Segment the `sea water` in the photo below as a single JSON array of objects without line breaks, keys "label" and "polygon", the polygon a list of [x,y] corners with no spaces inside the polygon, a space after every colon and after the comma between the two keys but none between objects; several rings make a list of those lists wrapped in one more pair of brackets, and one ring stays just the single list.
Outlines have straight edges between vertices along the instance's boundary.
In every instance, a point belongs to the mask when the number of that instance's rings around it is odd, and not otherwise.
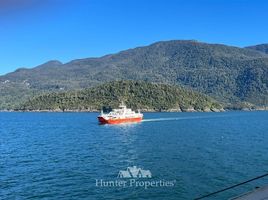
[{"label": "sea water", "polygon": [[[266,173],[268,169],[268,112],[234,112],[212,113],[144,113],[144,121],[136,124],[112,125],[98,125],[96,113],[0,113],[0,199],[133,199],[169,199],[193,199]],[[264,178],[213,196],[207,199],[226,199],[248,191],[257,186],[268,185],[268,178]],[[151,177],[135,177],[135,173],[129,173],[129,169],[140,169],[139,173],[146,173]],[[128,173],[132,177],[122,177]]]}]

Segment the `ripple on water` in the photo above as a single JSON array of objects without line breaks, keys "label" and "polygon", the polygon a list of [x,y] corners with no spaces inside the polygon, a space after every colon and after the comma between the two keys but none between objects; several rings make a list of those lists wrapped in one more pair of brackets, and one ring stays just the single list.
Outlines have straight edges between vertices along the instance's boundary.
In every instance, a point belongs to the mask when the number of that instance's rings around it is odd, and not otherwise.
[{"label": "ripple on water", "polygon": [[[208,193],[261,174],[266,171],[268,148],[267,144],[268,112],[227,112],[225,113],[145,113],[145,121],[141,123],[118,126],[99,126],[96,121],[97,113],[0,113],[0,150],[1,154],[0,161],[0,190],[2,199],[169,199],[190,199]],[[146,190],[142,187],[134,188],[101,188],[95,186],[95,179],[113,179],[117,177],[118,171],[134,165],[150,170],[154,179],[176,180],[176,186],[172,188],[150,188]],[[257,185],[267,184],[268,180],[264,179],[235,190],[229,191],[224,194],[215,196],[215,199],[226,199],[248,190]]]}]

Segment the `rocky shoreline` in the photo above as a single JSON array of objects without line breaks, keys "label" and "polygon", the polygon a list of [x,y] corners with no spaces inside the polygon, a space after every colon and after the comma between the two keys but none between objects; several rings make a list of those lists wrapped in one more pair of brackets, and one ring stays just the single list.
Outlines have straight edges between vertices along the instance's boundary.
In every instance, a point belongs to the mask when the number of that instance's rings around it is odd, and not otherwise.
[{"label": "rocky shoreline", "polygon": [[[191,107],[189,108],[175,108],[166,110],[146,109],[140,109],[141,112],[184,112],[217,112],[236,111],[268,111],[268,107],[249,108],[234,109],[226,108],[213,108],[195,109]],[[63,110],[59,109],[49,110],[24,110],[14,109],[11,109],[7,110],[0,110],[0,112],[37,112],[35,113],[42,112],[53,112],[57,113],[70,112],[74,112],[72,113],[79,112],[83,112],[96,113],[100,112],[100,109],[78,109],[74,110],[68,109]]]},{"label": "rocky shoreline", "polygon": [[[144,112],[152,112],[150,113],[157,112],[219,112],[238,111],[268,111],[268,108],[249,109],[248,108],[240,109],[226,109],[220,108],[222,109],[215,109],[215,108],[213,109],[196,110],[194,109],[181,109],[183,110],[177,109],[162,110],[146,109],[142,109],[139,111]],[[50,113],[48,112],[55,113],[62,113],[66,112],[73,113],[81,113],[85,112],[92,113],[98,113],[101,111],[99,110],[61,110],[57,109],[55,110],[0,110],[0,112],[29,112],[38,113],[45,112]]]}]

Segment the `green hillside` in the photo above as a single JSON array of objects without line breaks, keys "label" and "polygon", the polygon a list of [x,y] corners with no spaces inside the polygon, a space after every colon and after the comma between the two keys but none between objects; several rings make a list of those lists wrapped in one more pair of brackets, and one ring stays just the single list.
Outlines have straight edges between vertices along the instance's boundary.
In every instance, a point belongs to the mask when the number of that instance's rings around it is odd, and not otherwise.
[{"label": "green hillside", "polygon": [[74,110],[86,110],[90,111],[99,110],[104,106],[117,107],[122,100],[130,107],[134,109],[140,109],[150,111],[177,111],[182,110],[184,111],[192,109],[202,111],[217,110],[223,108],[220,104],[211,98],[191,90],[176,86],[149,83],[141,81],[115,81],[88,89],[84,89],[79,91],[52,93],[42,95],[32,98],[18,107],[19,110],[24,110],[28,111],[33,110],[52,110],[56,111],[63,110],[61,111]]},{"label": "green hillside", "polygon": [[32,94],[40,94],[46,92],[59,92],[87,88],[102,84],[106,82],[117,80],[141,80],[149,82],[153,82],[185,86],[210,96],[221,102],[234,104],[245,102],[261,106],[268,105],[268,55],[252,49],[234,47],[216,44],[210,44],[194,41],[190,41],[174,40],[176,41],[158,42],[148,46],[131,49],[114,54],[108,55],[98,58],[89,58],[76,60],[63,64],[58,61],[51,61],[32,69],[19,69],[16,71],[0,77],[0,109],[11,108],[27,99]]}]

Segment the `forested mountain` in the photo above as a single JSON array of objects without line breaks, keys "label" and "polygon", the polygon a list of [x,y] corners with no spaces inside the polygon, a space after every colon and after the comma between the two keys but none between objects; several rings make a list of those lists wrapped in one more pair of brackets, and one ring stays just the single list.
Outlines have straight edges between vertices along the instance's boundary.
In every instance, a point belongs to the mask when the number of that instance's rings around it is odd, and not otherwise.
[{"label": "forested mountain", "polygon": [[267,54],[268,54],[268,44],[260,44],[259,45],[251,46],[245,48],[256,50]]},{"label": "forested mountain", "polygon": [[92,88],[69,92],[49,93],[34,97],[21,105],[16,109],[29,111],[34,110],[66,111],[71,110],[78,110],[89,111],[100,110],[104,106],[117,107],[121,101],[125,101],[126,105],[134,109],[140,109],[150,111],[191,111],[195,110],[202,111],[218,111],[223,108],[218,102],[207,96],[181,87],[162,84],[155,84],[142,81],[115,81],[97,86]]},{"label": "forested mountain", "polygon": [[258,105],[268,105],[268,55],[258,51],[246,48],[240,48],[217,44],[210,44],[194,41],[185,41],[178,40],[174,41],[158,42],[148,46],[131,49],[114,54],[108,55],[98,58],[89,58],[76,60],[63,64],[58,61],[51,61],[32,69],[19,69],[14,72],[0,77],[0,109],[11,108],[21,103],[31,96],[42,93],[52,91],[57,92],[92,87],[107,82],[115,80],[143,80],[148,82],[165,83],[185,86],[206,94],[222,102],[227,103],[247,102]]}]

